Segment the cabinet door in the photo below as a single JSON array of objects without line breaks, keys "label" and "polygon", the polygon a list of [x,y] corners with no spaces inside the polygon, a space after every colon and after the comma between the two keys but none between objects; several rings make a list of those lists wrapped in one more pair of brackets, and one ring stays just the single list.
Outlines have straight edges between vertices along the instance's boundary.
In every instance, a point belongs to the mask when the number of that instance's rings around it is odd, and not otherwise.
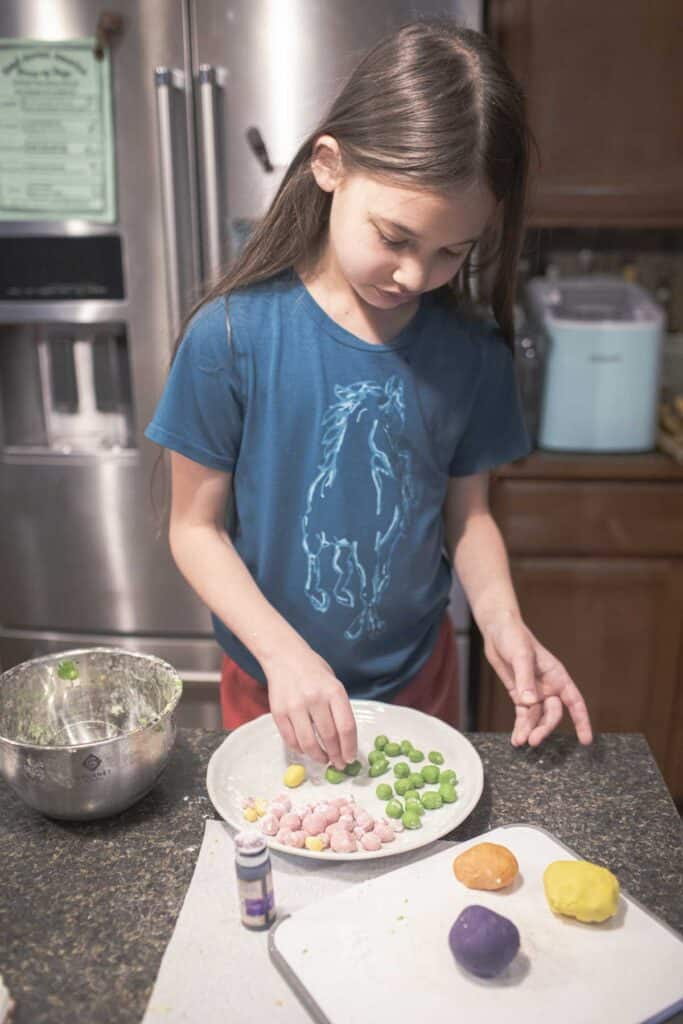
[{"label": "cabinet door", "polygon": [[683,636],[679,649],[679,658],[677,684],[677,693],[674,711],[671,719],[669,733],[669,740],[665,765],[663,773],[680,811],[683,816]]},{"label": "cabinet door", "polygon": [[[587,559],[513,558],[510,565],[524,619],[540,641],[562,661],[586,699],[595,732],[644,732],[663,773],[675,696],[683,610],[683,561],[661,559]],[[515,717],[507,692],[487,662],[483,663],[479,729],[495,731],[510,731]],[[573,731],[567,714],[562,724],[563,731]]]},{"label": "cabinet door", "polygon": [[489,11],[490,28],[527,95],[530,122],[540,153],[541,168],[533,176],[530,223],[537,226],[566,225],[672,226],[683,224],[683,77],[680,72],[683,47],[683,23],[680,0],[600,0],[491,0]]}]

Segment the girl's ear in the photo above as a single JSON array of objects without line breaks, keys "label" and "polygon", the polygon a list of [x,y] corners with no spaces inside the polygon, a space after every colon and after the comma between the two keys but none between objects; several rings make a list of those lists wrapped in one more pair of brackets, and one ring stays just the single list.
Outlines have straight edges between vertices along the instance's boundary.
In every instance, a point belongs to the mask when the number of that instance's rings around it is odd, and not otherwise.
[{"label": "girl's ear", "polygon": [[325,192],[333,192],[341,182],[343,175],[343,167],[341,151],[336,139],[328,135],[321,135],[314,142],[310,164],[313,175],[319,187]]}]

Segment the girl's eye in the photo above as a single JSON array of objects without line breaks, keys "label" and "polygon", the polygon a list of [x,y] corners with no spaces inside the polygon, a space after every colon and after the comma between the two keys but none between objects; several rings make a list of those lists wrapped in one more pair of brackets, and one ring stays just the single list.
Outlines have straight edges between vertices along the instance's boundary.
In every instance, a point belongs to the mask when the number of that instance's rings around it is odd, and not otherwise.
[{"label": "girl's eye", "polygon": [[466,254],[466,251],[461,251],[455,252],[448,250],[444,250],[444,255],[446,258],[455,259],[463,258]]},{"label": "girl's eye", "polygon": [[377,230],[378,234],[383,244],[390,248],[398,248],[406,244],[406,240],[395,240],[391,239],[383,234],[378,228]]}]

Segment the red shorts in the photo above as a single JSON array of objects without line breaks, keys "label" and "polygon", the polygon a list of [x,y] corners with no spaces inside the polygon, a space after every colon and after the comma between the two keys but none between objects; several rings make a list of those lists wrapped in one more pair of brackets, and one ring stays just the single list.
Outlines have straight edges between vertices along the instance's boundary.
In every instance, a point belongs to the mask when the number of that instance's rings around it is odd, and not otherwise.
[{"label": "red shorts", "polygon": [[[442,621],[435,647],[428,660],[419,672],[401,689],[391,702],[397,705],[408,706],[438,718],[455,728],[459,728],[459,689],[458,666],[455,635],[449,616],[445,615]],[[255,680],[226,655],[223,660],[220,688],[220,697],[224,729],[230,730],[269,712],[267,688]]]}]

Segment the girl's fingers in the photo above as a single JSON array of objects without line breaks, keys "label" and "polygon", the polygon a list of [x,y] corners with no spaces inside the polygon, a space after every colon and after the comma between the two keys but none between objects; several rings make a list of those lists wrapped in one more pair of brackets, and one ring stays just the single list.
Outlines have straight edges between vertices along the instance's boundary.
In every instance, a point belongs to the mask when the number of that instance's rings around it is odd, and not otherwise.
[{"label": "girl's fingers", "polygon": [[487,658],[504,683],[514,703],[521,703],[531,706],[540,700],[536,683],[536,661],[533,650],[529,648],[522,648],[513,654],[510,663],[503,660],[496,649],[491,645],[485,651]]},{"label": "girl's fingers", "polygon": [[327,763],[328,759],[327,755],[321,746],[315,734],[309,712],[305,707],[289,713],[289,717],[296,735],[298,746],[307,756],[321,764]]},{"label": "girl's fingers", "polygon": [[560,722],[562,718],[562,703],[558,696],[550,696],[545,699],[542,706],[542,713],[540,720],[530,732],[527,739],[530,746],[538,746],[556,727]]},{"label": "girl's fingers", "polygon": [[578,739],[582,744],[587,745],[591,743],[593,739],[593,735],[588,712],[584,701],[577,689],[577,696],[569,700],[566,704],[575,727]]},{"label": "girl's fingers", "polygon": [[326,702],[312,711],[313,724],[316,732],[326,753],[327,758],[337,769],[342,770],[348,762],[344,760],[341,747],[340,738],[329,706]]},{"label": "girl's fingers", "polygon": [[347,695],[345,691],[341,691],[330,699],[330,709],[340,743],[341,755],[346,765],[356,759],[358,745],[356,721]]},{"label": "girl's fingers", "polygon": [[527,742],[530,734],[532,730],[535,726],[541,714],[541,706],[537,704],[530,707],[519,705],[515,705],[515,722],[511,736],[511,742],[513,746],[520,746]]},{"label": "girl's fingers", "polygon": [[580,692],[569,676],[567,674],[565,684],[559,693],[559,697],[567,708],[574,725],[579,741],[586,745],[592,742],[593,736],[588,711],[584,700]]},{"label": "girl's fingers", "polygon": [[514,683],[517,696],[517,700],[527,705],[534,705],[539,699],[536,683],[536,663],[533,651],[530,647],[519,649],[512,657],[512,665],[514,676]]},{"label": "girl's fingers", "polygon": [[542,688],[559,697],[567,708],[574,725],[579,741],[583,744],[591,744],[593,737],[589,715],[585,702],[580,691],[561,662],[554,658],[542,645],[538,645],[539,652],[538,656],[539,668],[542,679]]},{"label": "girl's fingers", "polygon": [[507,665],[499,656],[496,650],[491,647],[486,647],[485,652],[487,659],[505,686],[511,698],[514,702],[515,692],[515,685],[514,678]]},{"label": "girl's fingers", "polygon": [[275,723],[286,746],[291,749],[299,753],[303,753],[298,743],[295,731],[289,718],[286,714],[280,713],[272,712]]}]

